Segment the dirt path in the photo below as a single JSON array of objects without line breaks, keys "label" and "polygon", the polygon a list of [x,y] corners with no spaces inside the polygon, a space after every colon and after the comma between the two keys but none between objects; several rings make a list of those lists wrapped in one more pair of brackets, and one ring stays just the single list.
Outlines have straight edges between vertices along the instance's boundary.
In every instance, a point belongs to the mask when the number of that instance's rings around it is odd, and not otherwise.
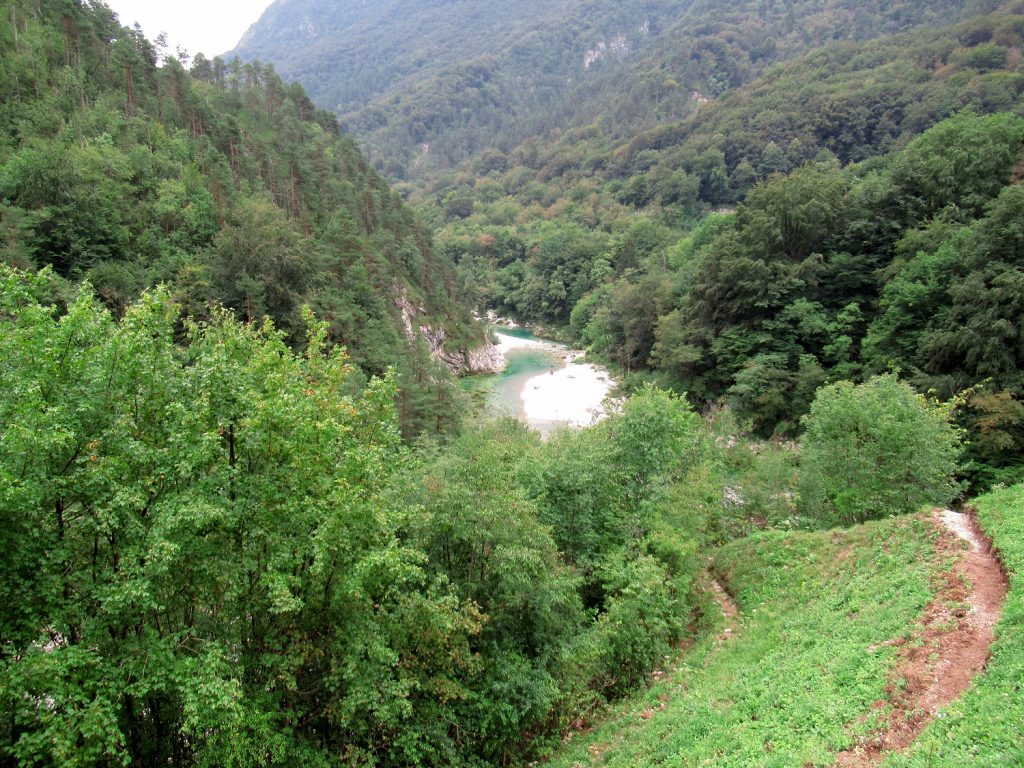
[{"label": "dirt path", "polygon": [[[891,706],[885,726],[862,742],[837,756],[836,765],[842,768],[878,765],[887,753],[907,748],[941,708],[959,698],[969,687],[974,677],[985,669],[994,637],[993,630],[999,618],[1008,589],[1006,577],[986,538],[971,515],[947,510],[934,512],[935,523],[942,531],[937,546],[940,553],[959,558],[951,570],[941,575],[936,596],[926,608],[920,629],[907,641],[890,641],[901,649],[888,691],[890,700],[875,702],[876,711]],[[897,681],[906,681],[905,686],[897,687]]]},{"label": "dirt path", "polygon": [[[705,667],[710,657],[726,642],[735,636],[739,628],[739,618],[740,612],[736,603],[713,573],[709,570],[706,575],[704,583],[721,612],[725,623],[715,638],[713,651],[704,658]],[[659,706],[646,708],[639,715],[639,720],[648,721],[659,712],[665,710],[670,699],[669,694],[664,694],[659,697]],[[651,683],[663,682],[669,676],[664,670],[658,670],[651,674]],[[685,647],[692,647],[692,640]]]},{"label": "dirt path", "polygon": [[718,580],[712,577],[709,586],[711,593],[721,610],[725,621],[725,625],[717,637],[717,643],[719,644],[733,637],[738,627],[739,608]]}]

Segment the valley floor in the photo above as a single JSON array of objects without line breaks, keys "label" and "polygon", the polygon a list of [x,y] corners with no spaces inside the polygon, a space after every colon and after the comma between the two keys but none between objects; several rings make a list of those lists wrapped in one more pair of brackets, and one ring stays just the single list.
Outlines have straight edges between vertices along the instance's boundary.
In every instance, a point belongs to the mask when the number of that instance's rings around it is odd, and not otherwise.
[{"label": "valley floor", "polygon": [[[623,704],[600,726],[573,734],[550,764],[566,768],[593,766],[730,766],[939,765],[921,751],[931,744],[935,757],[936,731],[944,726],[947,706],[975,682],[969,697],[983,691],[989,676],[974,679],[984,668],[1006,590],[1005,574],[968,517],[952,513],[923,514],[865,524],[848,530],[811,533],[764,532],[722,548],[713,558],[713,596],[719,583],[729,593],[716,598],[722,614],[718,629],[706,632],[700,643],[656,675],[650,691]],[[949,762],[940,764],[1019,765],[1024,730],[1010,723],[1003,747],[989,748],[990,762]],[[1004,629],[995,650],[1008,640]],[[973,718],[987,717],[983,708]]]}]

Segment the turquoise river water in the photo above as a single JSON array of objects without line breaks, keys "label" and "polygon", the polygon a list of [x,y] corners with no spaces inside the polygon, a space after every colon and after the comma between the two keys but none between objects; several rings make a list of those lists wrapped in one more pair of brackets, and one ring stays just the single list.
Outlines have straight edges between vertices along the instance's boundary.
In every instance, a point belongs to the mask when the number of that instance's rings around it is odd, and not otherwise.
[{"label": "turquoise river water", "polygon": [[469,377],[462,380],[462,387],[472,394],[477,412],[483,418],[508,416],[520,418],[546,434],[555,424],[528,419],[523,409],[522,392],[528,381],[541,374],[559,370],[566,366],[565,357],[570,350],[567,346],[545,339],[541,339],[522,329],[509,329],[503,327],[495,331],[500,335],[544,342],[545,347],[513,348],[506,353],[507,367],[501,374]]}]

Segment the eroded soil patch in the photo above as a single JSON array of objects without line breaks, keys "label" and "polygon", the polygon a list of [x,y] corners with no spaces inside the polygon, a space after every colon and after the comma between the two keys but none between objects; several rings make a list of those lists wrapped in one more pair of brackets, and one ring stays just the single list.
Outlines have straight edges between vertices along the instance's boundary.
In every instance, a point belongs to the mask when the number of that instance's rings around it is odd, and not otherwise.
[{"label": "eroded soil patch", "polygon": [[889,709],[884,726],[862,742],[837,756],[836,765],[845,768],[877,765],[887,753],[906,749],[941,709],[961,696],[986,666],[994,638],[994,632],[1008,589],[1005,573],[992,551],[991,544],[970,514],[943,510],[934,512],[934,518],[941,531],[937,549],[957,559],[952,568],[942,573],[936,596],[927,606],[919,629],[907,640],[899,639],[885,644],[900,646],[899,660],[888,688],[888,701],[876,702],[876,712]]}]

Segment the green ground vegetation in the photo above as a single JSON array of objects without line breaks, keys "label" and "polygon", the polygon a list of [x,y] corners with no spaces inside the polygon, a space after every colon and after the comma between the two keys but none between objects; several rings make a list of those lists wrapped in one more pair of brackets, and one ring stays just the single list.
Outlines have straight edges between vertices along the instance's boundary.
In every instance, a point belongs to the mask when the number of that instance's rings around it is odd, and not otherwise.
[{"label": "green ground vegetation", "polygon": [[1024,534],[1024,486],[997,489],[973,502],[981,527],[991,539],[1009,577],[1010,589],[1001,619],[995,630],[997,638],[986,671],[963,697],[949,706],[922,734],[905,755],[896,756],[886,761],[885,766],[913,768],[940,768],[969,765],[988,768],[1024,764],[1024,698],[1021,691],[1021,682],[1024,678]]},{"label": "green ground vegetation", "polygon": [[665,676],[643,695],[628,701],[590,732],[577,736],[551,760],[551,766],[627,766],[644,765],[713,766],[831,766],[837,752],[878,724],[862,718],[884,694],[897,651],[873,647],[895,637],[908,636],[932,594],[931,579],[950,564],[932,550],[936,532],[927,516],[908,516],[827,532],[764,532],[724,546],[713,554],[713,569],[739,606],[740,619],[727,639],[716,638],[713,632],[687,653],[665,659]]},{"label": "green ground vegetation", "polygon": [[[668,673],[645,693],[620,704],[593,731],[578,736],[550,762],[554,765],[831,765],[836,751],[853,743],[852,736],[865,733],[874,723],[861,717],[884,692],[887,670],[891,670],[892,652],[883,648],[866,652],[889,638],[907,637],[931,592],[930,581],[950,564],[933,552],[934,531],[926,515],[915,515],[821,533],[759,533],[719,548],[713,559],[714,567],[737,600],[742,616],[731,639],[721,643],[710,636],[666,665]],[[971,503],[1009,576],[1010,589],[988,667],[963,697],[945,708],[905,753],[887,757],[884,766],[1014,766],[1024,759],[1021,648],[1020,542],[1024,536],[1024,486],[996,489]]]}]

